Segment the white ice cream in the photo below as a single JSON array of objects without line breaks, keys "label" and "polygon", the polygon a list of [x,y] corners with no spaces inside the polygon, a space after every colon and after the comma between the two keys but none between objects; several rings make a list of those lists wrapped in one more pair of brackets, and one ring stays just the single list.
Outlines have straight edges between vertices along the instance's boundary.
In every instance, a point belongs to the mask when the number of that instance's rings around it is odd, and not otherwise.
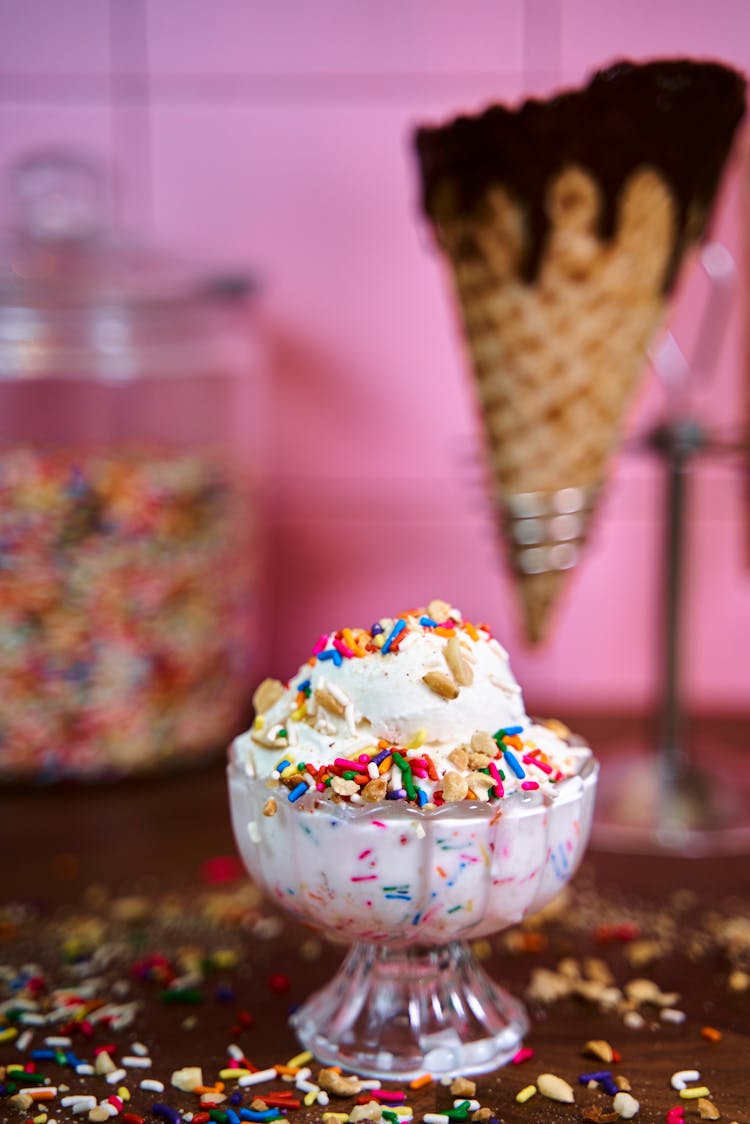
[{"label": "white ice cream", "polygon": [[[511,669],[507,652],[483,628],[466,630],[457,620],[453,630],[471,683],[457,684],[445,655],[450,638],[420,624],[420,616],[408,616],[399,650],[383,655],[380,649],[366,653],[363,658],[319,659],[303,665],[277,700],[236,743],[236,751],[247,770],[261,777],[272,775],[280,762],[311,764],[315,769],[341,758],[356,762],[361,754],[375,755],[379,743],[388,743],[409,758],[428,754],[439,776],[458,768],[448,755],[461,746],[471,749],[473,735],[481,732],[494,736],[499,730],[521,728],[522,747],[509,747],[517,761],[533,749],[540,749],[553,771],[548,774],[532,765],[522,767],[527,780],[539,782],[552,797],[555,789],[546,777],[568,776],[578,772],[591,751],[583,745],[572,746],[551,728],[532,723],[525,712],[521,691]],[[455,684],[456,698],[443,697],[423,681],[433,672]],[[523,781],[506,763],[498,749],[497,764],[504,774],[504,793],[513,792]],[[320,702],[332,695],[342,714]],[[437,784],[426,779],[421,786],[431,795]],[[328,637],[323,651],[332,651],[336,633]],[[305,685],[310,695],[300,703],[299,685]],[[385,621],[383,636],[387,636],[395,621]],[[457,769],[467,775],[471,769]]]},{"label": "white ice cream", "polygon": [[[348,631],[321,638],[316,659],[303,665],[287,686],[268,683],[260,692],[260,703],[271,701],[251,730],[233,742],[230,764],[230,787],[234,834],[249,870],[284,907],[325,930],[358,939],[427,944],[496,931],[542,905],[567,882],[581,858],[590,830],[597,770],[588,746],[570,744],[564,730],[529,721],[505,651],[484,629],[462,625],[458,613],[441,635],[422,614],[406,617],[398,650],[382,652],[396,621],[381,621],[382,633]],[[333,660],[336,640],[346,649],[365,653]],[[475,754],[480,744],[494,754],[491,766]],[[415,770],[407,783],[397,758]],[[373,799],[371,782],[380,784],[380,799]],[[423,679],[438,674],[437,690]],[[424,773],[427,758],[435,775]]]}]

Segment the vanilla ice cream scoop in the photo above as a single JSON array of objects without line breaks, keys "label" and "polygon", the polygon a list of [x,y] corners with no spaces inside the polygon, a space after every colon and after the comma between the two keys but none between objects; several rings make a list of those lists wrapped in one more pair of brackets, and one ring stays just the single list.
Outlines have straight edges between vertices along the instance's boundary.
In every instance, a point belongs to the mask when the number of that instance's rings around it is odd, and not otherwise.
[{"label": "vanilla ice cream scoop", "polygon": [[423,807],[462,799],[499,800],[512,791],[541,788],[552,799],[559,781],[578,772],[591,752],[586,746],[572,744],[568,732],[558,723],[546,725],[533,722],[526,716],[521,690],[511,670],[508,655],[486,626],[464,621],[459,611],[437,600],[425,608],[376,622],[370,629],[348,628],[321,636],[310,658],[286,685],[266,679],[255,694],[256,716],[252,729],[235,741],[235,758],[253,775],[270,778],[288,789],[288,800],[331,798],[356,803],[398,798]]}]

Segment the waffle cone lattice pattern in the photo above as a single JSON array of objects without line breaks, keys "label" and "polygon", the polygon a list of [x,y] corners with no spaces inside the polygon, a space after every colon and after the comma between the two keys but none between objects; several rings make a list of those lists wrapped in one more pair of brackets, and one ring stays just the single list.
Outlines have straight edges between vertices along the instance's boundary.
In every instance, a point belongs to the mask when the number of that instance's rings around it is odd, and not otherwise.
[{"label": "waffle cone lattice pattern", "polygon": [[549,197],[552,225],[537,282],[528,285],[518,273],[523,245],[522,213],[500,186],[487,194],[480,216],[440,227],[441,241],[453,265],[494,470],[501,494],[546,491],[599,484],[623,423],[624,413],[646,362],[646,352],[666,306],[663,281],[674,238],[674,211],[669,189],[653,170],[636,172],[624,190],[616,232],[611,242],[603,243],[597,235],[598,197],[596,183],[581,169],[568,169],[551,185]]},{"label": "waffle cone lattice pattern", "polygon": [[[517,493],[552,493],[562,488],[598,489],[617,441],[632,394],[645,367],[647,349],[664,313],[666,297],[664,281],[676,238],[675,204],[668,186],[654,169],[635,170],[622,191],[613,238],[603,242],[599,232],[600,197],[595,179],[581,168],[567,167],[551,183],[547,199],[550,227],[538,275],[532,284],[523,279],[522,260],[525,242],[523,210],[502,186],[492,187],[472,215],[435,214],[440,242],[452,265],[475,374],[493,474],[502,508]],[[524,575],[527,628],[532,639],[542,636],[561,583],[560,577],[544,582]],[[528,603],[531,588],[538,590],[544,604]]]}]

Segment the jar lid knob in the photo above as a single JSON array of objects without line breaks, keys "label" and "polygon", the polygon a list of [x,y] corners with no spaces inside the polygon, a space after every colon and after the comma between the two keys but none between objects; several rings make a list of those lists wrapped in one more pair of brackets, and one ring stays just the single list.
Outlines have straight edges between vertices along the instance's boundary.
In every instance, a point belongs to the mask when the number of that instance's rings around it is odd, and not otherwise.
[{"label": "jar lid knob", "polygon": [[10,172],[10,187],[17,235],[25,241],[52,243],[86,243],[100,239],[107,226],[107,184],[100,166],[92,160],[71,151],[47,149],[27,155],[13,166]]}]

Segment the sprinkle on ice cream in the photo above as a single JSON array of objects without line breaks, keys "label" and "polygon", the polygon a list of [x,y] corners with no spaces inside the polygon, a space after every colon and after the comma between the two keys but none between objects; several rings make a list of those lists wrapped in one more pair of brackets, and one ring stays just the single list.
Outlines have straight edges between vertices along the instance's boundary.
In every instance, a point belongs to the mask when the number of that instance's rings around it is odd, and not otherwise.
[{"label": "sprinkle on ice cream", "polygon": [[385,800],[402,801],[426,809],[457,801],[499,802],[514,792],[537,790],[554,801],[561,781],[579,772],[592,751],[574,740],[561,722],[529,720],[508,656],[486,624],[472,624],[446,602],[434,600],[425,607],[378,621],[369,628],[345,628],[321,636],[304,664],[286,685],[269,678],[259,685],[254,698],[256,716],[251,729],[234,741],[234,753],[249,774],[267,778],[270,793],[266,815],[274,815],[276,796],[308,808],[320,801],[373,803]]}]

